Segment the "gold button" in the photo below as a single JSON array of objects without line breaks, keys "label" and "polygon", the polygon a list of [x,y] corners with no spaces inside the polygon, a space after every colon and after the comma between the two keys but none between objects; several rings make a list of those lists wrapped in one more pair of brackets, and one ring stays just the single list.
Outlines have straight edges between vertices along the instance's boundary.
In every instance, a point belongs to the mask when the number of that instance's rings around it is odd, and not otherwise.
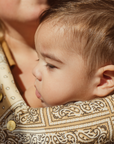
[{"label": "gold button", "polygon": [[0,93],[0,103],[2,101],[3,97],[2,93]]},{"label": "gold button", "polygon": [[16,123],[14,121],[10,120],[7,124],[7,128],[10,132],[11,131],[15,130],[16,126]]}]

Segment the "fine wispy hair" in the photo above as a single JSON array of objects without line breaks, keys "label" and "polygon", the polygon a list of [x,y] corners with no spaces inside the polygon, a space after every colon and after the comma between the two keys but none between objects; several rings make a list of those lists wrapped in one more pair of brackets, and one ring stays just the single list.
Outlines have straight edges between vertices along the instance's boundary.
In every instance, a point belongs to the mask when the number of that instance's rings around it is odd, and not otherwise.
[{"label": "fine wispy hair", "polygon": [[[81,54],[85,61],[87,65],[89,72],[93,72],[99,67],[101,67],[108,64],[114,64],[114,0],[69,0],[64,0],[61,4],[55,5],[53,6],[42,14],[41,19],[41,23],[49,21],[55,21],[56,25],[60,26],[60,27],[64,26],[65,27],[64,32],[65,30],[65,34],[70,33],[70,36],[69,41],[72,41],[73,47],[79,54]],[[77,39],[79,39],[81,45],[82,42],[84,46],[77,47]],[[71,47],[68,48],[71,49]]]}]

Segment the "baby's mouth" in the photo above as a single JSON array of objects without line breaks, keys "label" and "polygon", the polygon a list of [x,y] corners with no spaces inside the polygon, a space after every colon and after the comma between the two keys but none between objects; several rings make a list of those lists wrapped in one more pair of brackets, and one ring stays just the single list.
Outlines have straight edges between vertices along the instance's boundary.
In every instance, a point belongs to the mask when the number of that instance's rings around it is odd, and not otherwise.
[{"label": "baby's mouth", "polygon": [[44,102],[42,99],[41,95],[37,89],[35,85],[36,90],[35,93],[38,99],[40,99],[43,104]]},{"label": "baby's mouth", "polygon": [[41,99],[41,95],[37,89],[35,85],[36,90],[35,93],[37,97],[37,98]]}]

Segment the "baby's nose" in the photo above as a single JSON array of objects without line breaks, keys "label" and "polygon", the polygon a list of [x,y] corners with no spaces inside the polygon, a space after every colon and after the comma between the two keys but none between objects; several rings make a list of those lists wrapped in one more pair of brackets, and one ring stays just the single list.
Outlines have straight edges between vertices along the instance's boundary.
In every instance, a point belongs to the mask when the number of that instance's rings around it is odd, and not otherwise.
[{"label": "baby's nose", "polygon": [[36,78],[37,79],[40,81],[42,81],[42,75],[40,70],[37,65],[33,70],[32,74],[33,72],[33,74]]}]

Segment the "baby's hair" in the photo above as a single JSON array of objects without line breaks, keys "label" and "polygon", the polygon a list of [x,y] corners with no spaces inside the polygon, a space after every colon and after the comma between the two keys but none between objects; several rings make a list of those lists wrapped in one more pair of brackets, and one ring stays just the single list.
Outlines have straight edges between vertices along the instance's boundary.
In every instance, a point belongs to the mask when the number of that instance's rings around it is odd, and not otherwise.
[{"label": "baby's hair", "polygon": [[[41,18],[41,23],[55,21],[56,25],[59,25],[60,27],[64,26],[65,28],[64,30],[66,34],[70,32],[70,36],[73,38],[71,43],[75,46],[76,51],[80,54],[81,54],[85,61],[88,69],[88,71],[91,75],[97,68],[104,66],[108,64],[114,64],[114,0],[75,0],[68,0],[70,1],[61,4],[61,6],[59,5],[54,6],[48,10],[44,13],[43,14]],[[83,43],[83,47],[76,47],[77,39],[78,38],[80,43]],[[70,38],[69,41],[71,40]]]}]

